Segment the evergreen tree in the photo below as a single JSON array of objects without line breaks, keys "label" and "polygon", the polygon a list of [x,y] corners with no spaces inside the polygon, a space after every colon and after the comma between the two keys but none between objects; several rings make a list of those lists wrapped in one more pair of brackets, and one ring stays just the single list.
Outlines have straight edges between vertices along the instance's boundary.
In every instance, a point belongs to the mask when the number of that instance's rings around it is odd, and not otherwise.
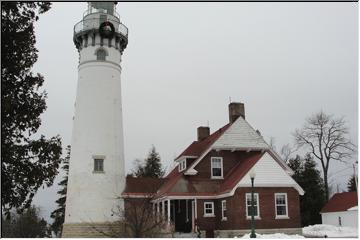
[{"label": "evergreen tree", "polygon": [[2,237],[11,238],[40,238],[51,237],[48,226],[47,222],[43,219],[39,217],[40,214],[39,209],[34,206],[31,206],[27,209],[21,214],[9,214],[12,216],[4,219],[2,215]]},{"label": "evergreen tree", "polygon": [[30,71],[37,58],[37,50],[35,46],[34,22],[38,19],[38,15],[50,10],[50,2],[1,2],[1,32],[3,37],[1,41],[1,158],[1,185],[2,189],[1,198],[2,209],[9,215],[11,207],[21,211],[30,206],[32,199],[39,187],[43,185],[51,186],[57,173],[61,158],[61,141],[58,135],[47,140],[42,134],[38,140],[31,136],[36,133],[41,124],[40,114],[46,110],[46,91],[40,92],[39,88],[43,85],[44,79],[39,73],[35,75]]},{"label": "evergreen tree", "polygon": [[351,175],[353,176],[349,179],[347,184],[348,192],[357,191],[356,184],[356,182],[355,175]]},{"label": "evergreen tree", "polygon": [[54,220],[54,221],[51,225],[51,229],[55,234],[57,237],[61,237],[62,229],[65,217],[66,196],[67,190],[68,177],[69,165],[71,146],[69,144],[66,149],[67,153],[66,157],[64,159],[62,168],[65,174],[65,175],[58,185],[62,188],[57,192],[60,196],[60,198],[55,202],[58,204],[58,208],[51,213],[51,218],[55,219]]},{"label": "evergreen tree", "polygon": [[147,157],[144,162],[142,162],[136,159],[135,166],[136,164],[135,171],[131,174],[137,177],[150,177],[161,178],[164,174],[165,172],[162,167],[159,153],[157,153],[155,148],[153,145]]},{"label": "evergreen tree", "polygon": [[9,215],[12,208],[16,208],[20,212],[31,205],[32,198],[41,185],[51,186],[58,172],[58,168],[61,161],[61,141],[59,136],[52,137],[47,140],[42,134],[37,140],[33,136],[41,125],[40,115],[46,110],[46,92],[38,89],[43,85],[44,79],[39,73],[35,74],[30,70],[37,59],[37,50],[35,46],[34,22],[38,20],[38,15],[49,10],[51,4],[47,2],[2,2],[1,11],[2,15],[1,28],[2,37],[1,44],[1,105],[2,109],[1,120],[1,147],[2,173],[1,177],[2,187],[1,201],[3,211]]},{"label": "evergreen tree", "polygon": [[302,226],[306,226],[321,223],[321,219],[320,210],[324,206],[325,200],[325,191],[323,179],[321,177],[320,171],[316,167],[316,163],[310,154],[307,154],[304,159],[297,155],[294,159],[290,159],[288,165],[293,169],[294,173],[293,177],[296,182],[304,189],[305,193],[303,196],[300,196],[300,204],[301,214]]}]

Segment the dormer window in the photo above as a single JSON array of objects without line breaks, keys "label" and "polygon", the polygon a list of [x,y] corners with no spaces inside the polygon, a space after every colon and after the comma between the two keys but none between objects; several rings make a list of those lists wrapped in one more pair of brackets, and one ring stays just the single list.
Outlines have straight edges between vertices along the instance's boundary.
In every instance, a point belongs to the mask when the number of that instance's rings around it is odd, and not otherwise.
[{"label": "dormer window", "polygon": [[223,161],[222,157],[212,157],[211,160],[211,178],[223,178]]},{"label": "dormer window", "polygon": [[179,163],[179,167],[178,165],[179,172],[180,172],[186,169],[186,159],[183,159],[185,160],[181,160]]}]

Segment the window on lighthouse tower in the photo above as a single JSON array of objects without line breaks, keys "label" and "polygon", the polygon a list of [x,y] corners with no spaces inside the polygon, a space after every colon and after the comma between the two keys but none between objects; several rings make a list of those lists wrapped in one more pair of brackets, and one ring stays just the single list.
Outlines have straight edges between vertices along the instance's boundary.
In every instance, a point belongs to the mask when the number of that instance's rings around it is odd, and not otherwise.
[{"label": "window on lighthouse tower", "polygon": [[98,49],[96,52],[97,60],[100,60],[105,61],[106,59],[106,55],[107,55],[105,50],[103,49]]},{"label": "window on lighthouse tower", "polygon": [[94,160],[94,172],[104,172],[104,159],[97,158],[95,159]]}]

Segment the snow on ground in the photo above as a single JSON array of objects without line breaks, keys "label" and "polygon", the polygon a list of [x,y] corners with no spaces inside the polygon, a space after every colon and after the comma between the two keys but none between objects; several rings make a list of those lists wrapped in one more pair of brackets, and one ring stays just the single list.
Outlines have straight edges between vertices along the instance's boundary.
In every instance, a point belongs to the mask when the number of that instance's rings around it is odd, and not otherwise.
[{"label": "snow on ground", "polygon": [[357,237],[358,235],[358,230],[357,228],[347,227],[338,227],[330,225],[321,224],[318,224],[309,226],[303,228],[303,235],[309,237],[324,237],[325,235],[328,237],[340,237],[338,238],[345,237]]},{"label": "snow on ground", "polygon": [[[260,234],[256,233],[256,238],[274,239],[282,239],[299,238],[304,238],[303,236],[295,234],[296,235],[288,235],[283,233],[267,234]],[[250,233],[248,234],[246,234],[240,238],[250,238]]]}]

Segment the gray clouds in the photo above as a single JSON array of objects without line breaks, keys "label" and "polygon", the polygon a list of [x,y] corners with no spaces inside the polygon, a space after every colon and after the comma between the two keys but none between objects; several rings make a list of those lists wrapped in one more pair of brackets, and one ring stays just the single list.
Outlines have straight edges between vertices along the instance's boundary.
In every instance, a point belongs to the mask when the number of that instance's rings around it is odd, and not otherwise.
[{"label": "gray clouds", "polygon": [[[293,142],[291,134],[295,129],[301,127],[306,117],[322,109],[327,113],[345,117],[350,127],[352,140],[357,144],[358,121],[358,10],[357,3],[123,3],[116,5],[122,21],[129,29],[129,43],[122,60],[122,90],[126,169],[131,169],[133,159],[145,157],[152,144],[157,148],[165,165],[170,166],[174,157],[196,138],[196,127],[209,123],[212,132],[228,123],[227,106],[230,96],[233,101],[245,102],[246,118],[254,128],[259,129],[266,138],[275,137],[278,146]],[[43,116],[42,133],[48,136],[61,134],[64,146],[70,144],[76,87],[78,54],[72,40],[73,26],[81,19],[86,7],[86,3],[54,3],[52,9],[41,17],[36,26],[37,44],[40,58],[34,69],[45,75],[45,88],[48,93],[48,109]],[[35,203],[40,201],[47,202],[55,201],[54,191],[38,194]],[[345,177],[338,180],[344,187]],[[56,205],[52,202],[46,209]]]}]

